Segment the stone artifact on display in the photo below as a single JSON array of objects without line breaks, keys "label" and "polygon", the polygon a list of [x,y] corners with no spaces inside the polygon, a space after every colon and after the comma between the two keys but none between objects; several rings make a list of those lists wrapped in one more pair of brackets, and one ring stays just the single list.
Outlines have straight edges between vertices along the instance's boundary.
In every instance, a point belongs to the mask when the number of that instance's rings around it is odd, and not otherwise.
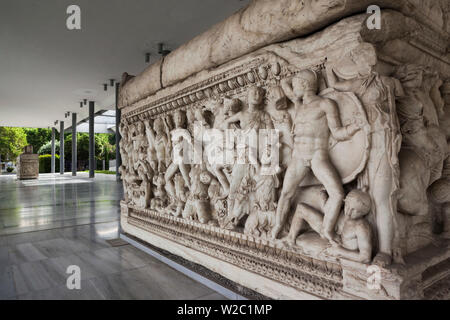
[{"label": "stone artifact on display", "polygon": [[121,222],[124,232],[205,267],[241,285],[275,299],[450,299],[450,3],[446,0],[378,0],[381,11],[380,29],[369,27],[368,0],[253,0],[246,8],[180,47],[136,76],[124,75],[119,90],[119,106],[122,112],[120,149],[122,158],[121,172],[125,194],[121,206]]}]

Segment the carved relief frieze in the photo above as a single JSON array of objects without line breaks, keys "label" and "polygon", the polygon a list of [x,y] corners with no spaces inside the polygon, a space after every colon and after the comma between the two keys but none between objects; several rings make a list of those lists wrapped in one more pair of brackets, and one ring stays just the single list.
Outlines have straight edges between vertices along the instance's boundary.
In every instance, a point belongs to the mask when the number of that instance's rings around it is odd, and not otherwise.
[{"label": "carved relief frieze", "polygon": [[[349,46],[327,53],[325,49],[310,59],[305,59],[301,40],[294,40],[244,56],[213,69],[208,69],[132,104],[122,110],[121,134],[122,176],[125,197],[122,203],[122,215],[127,224],[199,252],[292,287],[326,298],[337,298],[344,288],[342,261],[350,261],[358,266],[361,280],[367,267],[375,265],[388,275],[391,266],[407,265],[405,257],[431,243],[445,243],[450,187],[448,176],[449,138],[446,126],[448,115],[448,87],[443,76],[450,70],[438,70],[435,66],[445,62],[446,46],[439,43],[440,35],[432,35],[415,28],[413,32],[401,33],[401,40],[419,46],[428,45],[434,54],[423,52],[418,64],[405,63],[383,47],[353,35],[342,40],[332,31],[333,37]],[[306,45],[313,48],[325,45],[326,29]],[[391,39],[383,45],[388,47],[397,40]],[[361,291],[365,284],[358,280]],[[429,66],[422,63],[433,60]]]}]

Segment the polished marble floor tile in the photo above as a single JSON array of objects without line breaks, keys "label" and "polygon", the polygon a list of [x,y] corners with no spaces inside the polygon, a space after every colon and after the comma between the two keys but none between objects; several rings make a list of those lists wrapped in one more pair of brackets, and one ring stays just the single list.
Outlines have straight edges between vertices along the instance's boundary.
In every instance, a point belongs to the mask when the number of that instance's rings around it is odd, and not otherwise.
[{"label": "polished marble floor tile", "polygon": [[16,298],[19,300],[103,300],[105,299],[92,284],[89,280],[81,281],[81,289],[68,290],[66,286],[58,286],[43,290],[30,292],[26,294],[20,295]]},{"label": "polished marble floor tile", "polygon": [[[225,299],[221,295],[182,274],[142,251],[130,245],[114,247],[106,240],[119,238],[120,232],[119,218],[120,214],[119,200],[122,196],[122,185],[116,182],[114,176],[100,175],[93,180],[87,178],[86,174],[73,178],[68,174],[63,176],[57,175],[41,175],[38,181],[16,181],[13,176],[0,176],[0,299],[67,300],[74,299],[87,300],[122,299]],[[81,290],[69,290],[66,285],[69,265],[80,267]]]},{"label": "polished marble floor tile", "polygon": [[4,266],[0,266],[0,299],[8,299],[12,298],[16,296],[16,293],[14,281],[12,267],[9,265],[2,265]]}]

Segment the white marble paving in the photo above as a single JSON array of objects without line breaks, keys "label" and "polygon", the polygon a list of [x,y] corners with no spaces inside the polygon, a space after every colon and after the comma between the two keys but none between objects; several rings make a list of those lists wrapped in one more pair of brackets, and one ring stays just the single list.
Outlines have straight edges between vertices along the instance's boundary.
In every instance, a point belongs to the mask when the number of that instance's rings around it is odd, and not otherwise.
[{"label": "white marble paving", "polygon": [[[82,175],[74,179],[69,175],[42,175],[38,181],[28,182],[17,182],[14,176],[0,176],[0,299],[70,299],[91,300],[114,299],[225,299],[221,295],[166,265],[155,258],[130,245],[112,247],[106,240],[118,238],[120,233],[119,226],[119,200],[122,196],[122,186],[115,181],[115,176],[98,175],[93,181]],[[78,265],[81,270],[81,290],[69,290],[66,285],[68,275],[66,272],[69,265]]]}]

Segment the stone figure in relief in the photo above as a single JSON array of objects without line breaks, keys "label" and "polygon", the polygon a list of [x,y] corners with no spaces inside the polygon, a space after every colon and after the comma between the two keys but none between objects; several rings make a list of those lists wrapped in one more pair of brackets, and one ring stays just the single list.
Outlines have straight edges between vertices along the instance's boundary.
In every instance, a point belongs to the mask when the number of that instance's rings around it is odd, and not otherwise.
[{"label": "stone figure in relief", "polygon": [[119,173],[120,173],[123,184],[125,203],[130,203],[133,197],[132,192],[131,185],[135,182],[136,178],[129,174],[126,168],[127,167],[123,165],[119,167]]},{"label": "stone figure in relief", "polygon": [[133,127],[131,138],[132,143],[133,147],[133,151],[131,154],[133,161],[133,169],[137,171],[138,162],[147,158],[147,146],[148,148],[147,140],[145,132],[145,127],[143,122],[139,120]]},{"label": "stone figure in relief", "polygon": [[144,123],[147,141],[147,161],[150,165],[152,168],[154,172],[158,172],[158,161],[156,152],[154,139],[153,139],[155,135],[153,131],[153,129],[151,129],[150,122],[149,120],[145,120]]},{"label": "stone figure in relief", "polygon": [[254,196],[251,210],[249,216],[246,221],[244,232],[258,237],[260,236],[265,237],[270,236],[271,230],[275,224],[275,214],[277,206],[277,191],[280,185],[280,183],[276,171],[272,175],[260,173],[265,170],[267,173],[272,163],[271,158],[271,146],[267,146],[261,157],[261,170],[253,175],[254,185]]},{"label": "stone figure in relief", "polygon": [[[360,190],[354,189],[346,196],[344,210],[340,214],[336,224],[336,233],[340,237],[337,245],[327,249],[327,253],[331,255],[363,263],[370,263],[372,258],[372,233],[370,223],[363,218],[370,213],[371,207],[371,199],[368,194]],[[305,229],[306,223],[316,232],[322,236],[324,219],[323,209],[326,203],[326,197],[323,197],[320,189],[316,189],[312,192],[319,192],[315,195],[316,201],[321,199],[320,210],[307,203],[299,203],[292,221],[289,234],[286,239],[290,244],[294,244],[300,232]]]},{"label": "stone figure in relief", "polygon": [[192,167],[190,174],[192,183],[191,192],[189,196],[185,207],[183,213],[183,218],[193,220],[197,220],[201,223],[208,223],[212,218],[211,214],[212,210],[210,203],[209,188],[213,180],[211,174],[201,165],[196,165]]},{"label": "stone figure in relief", "polygon": [[163,173],[159,173],[159,174],[154,176],[153,179],[153,185],[155,185],[155,187],[153,191],[153,197],[150,202],[150,207],[151,209],[159,212],[165,209],[167,205],[168,199],[167,193],[165,189],[166,182]]},{"label": "stone figure in relief", "polygon": [[[225,120],[224,124],[227,128],[231,123],[239,123],[241,131],[238,139],[242,140],[254,134],[257,138],[261,129],[274,129],[273,124],[269,115],[263,110],[264,90],[260,87],[253,86],[248,89],[248,108],[239,112]],[[243,178],[247,173],[251,163],[257,167],[259,166],[257,151],[247,147],[244,152],[249,157],[245,159],[244,164],[240,163],[235,163],[233,168],[232,177],[228,199],[228,209],[231,213],[234,203],[234,201]]]},{"label": "stone figure in relief", "polygon": [[223,130],[229,129],[229,126],[224,122],[229,118],[239,112],[241,107],[241,101],[236,98],[230,98],[226,97],[223,99],[215,99],[210,102],[205,108],[213,113],[214,117],[214,121],[213,126],[214,129]]},{"label": "stone figure in relief", "polygon": [[129,127],[123,123],[120,124],[119,131],[120,132],[122,139],[120,140],[119,147],[121,148],[121,152],[122,162],[124,165],[126,170],[129,172],[134,169],[133,168],[133,163],[132,159],[133,159],[132,155],[133,151],[133,145],[131,139],[130,127]]},{"label": "stone figure in relief", "polygon": [[123,183],[125,200],[128,203],[132,202],[133,198],[133,191],[132,187],[136,182],[138,178],[133,168],[132,156],[131,155],[133,146],[131,140],[129,127],[122,123],[119,127],[119,131],[122,138],[119,144],[123,165],[119,167],[119,172],[121,175]]},{"label": "stone figure in relief", "polygon": [[[205,108],[212,112],[214,116],[213,128],[222,131],[230,128],[224,123],[226,119],[234,115],[240,108],[242,102],[238,99],[232,99],[224,98],[226,99],[215,100]],[[234,150],[226,150],[224,146],[225,142],[225,137],[223,134],[217,146],[213,140],[211,147],[217,148],[216,150],[212,150],[206,154],[212,153],[216,157],[220,157],[220,159],[209,159],[207,160],[210,165],[211,171],[217,178],[221,185],[224,191],[224,196],[229,195],[230,183],[229,179],[224,171],[226,166],[225,153],[227,151],[234,155]]]},{"label": "stone figure in relief", "polygon": [[175,127],[173,130],[170,130],[169,121],[170,123],[169,117],[166,117],[164,122],[167,134],[170,138],[169,145],[172,152],[172,161],[165,173],[166,186],[172,198],[175,198],[175,187],[172,179],[178,171],[182,174],[186,186],[190,188],[191,184],[189,176],[190,168],[189,164],[185,164],[184,144],[192,145],[192,138],[188,130],[184,128],[185,124],[185,116],[183,112],[178,109],[173,115]]},{"label": "stone figure in relief", "polygon": [[143,208],[150,208],[150,201],[152,193],[151,188],[152,190],[152,183],[154,171],[146,161],[139,160],[137,167],[137,171],[139,179],[139,206]]},{"label": "stone figure in relief", "polygon": [[169,206],[167,210],[173,215],[176,217],[180,217],[182,214],[185,207],[185,205],[187,201],[189,192],[185,185],[184,179],[180,173],[176,173],[173,179],[175,187],[175,201]]},{"label": "stone figure in relief", "polygon": [[398,99],[397,114],[398,112],[403,138],[403,145],[412,150],[423,160],[430,171],[430,184],[440,178],[442,170],[443,161],[447,152],[447,145],[444,131],[439,126],[439,117],[443,112],[443,102],[440,93],[436,93],[435,88],[442,85],[442,81],[437,75],[428,68],[415,65],[406,65],[399,68],[395,75],[401,82],[405,92],[405,97]]},{"label": "stone figure in relief", "polygon": [[[373,202],[372,212],[375,217],[379,243],[379,251],[373,262],[383,266],[391,263],[393,254],[398,262],[402,262],[402,256],[400,252],[400,239],[397,215],[397,192],[399,188],[399,181],[400,171],[398,155],[401,147],[401,137],[395,99],[404,95],[400,82],[396,79],[380,75],[374,69],[377,64],[377,57],[375,49],[372,44],[364,43],[355,48],[333,68],[328,65],[327,72],[329,85],[339,91],[354,92],[361,101],[366,110],[369,123],[371,127],[371,137],[372,145],[368,162],[365,170],[359,179],[359,187],[363,190],[368,190]],[[350,65],[351,74],[341,78],[337,75],[339,67]]]},{"label": "stone figure in relief", "polygon": [[269,103],[267,112],[270,114],[275,129],[279,130],[280,134],[280,156],[281,162],[284,168],[286,169],[291,159],[293,145],[292,126],[292,120],[291,116],[287,110],[288,108],[288,103],[287,98],[283,90],[280,86],[273,86],[268,89],[268,95]]},{"label": "stone figure in relief", "polygon": [[[205,140],[205,133],[212,128],[206,120],[204,113],[205,109],[203,105],[202,107],[195,107],[193,111],[194,115],[194,126],[192,135],[193,139],[193,162],[196,163],[201,162],[201,164],[208,165],[208,157],[206,152],[203,152],[208,149],[210,141]],[[209,166],[207,166],[207,169],[210,169]]]},{"label": "stone figure in relief", "polygon": [[168,150],[169,145],[167,136],[166,136],[164,124],[162,118],[158,118],[154,120],[153,124],[154,132],[148,120],[144,122],[145,125],[149,148],[149,160],[152,166],[158,173],[165,172],[168,165],[170,161],[170,150]]},{"label": "stone figure in relief", "polygon": [[447,144],[443,130],[437,125],[438,114],[442,114],[442,97],[435,94],[433,87],[443,84],[430,69],[416,65],[407,65],[399,67],[395,76],[401,81],[406,95],[397,100],[397,111],[403,136],[402,147],[399,155],[400,167],[400,188],[398,206],[398,212],[413,216],[424,216],[430,214],[427,189],[430,185],[441,177],[443,164],[447,153]]},{"label": "stone figure in relief", "polygon": [[331,242],[335,242],[334,228],[344,199],[344,192],[340,176],[329,159],[329,143],[330,133],[338,141],[348,140],[360,129],[358,125],[352,124],[346,127],[342,126],[337,106],[335,102],[317,95],[318,87],[318,80],[315,72],[308,70],[302,70],[292,80],[292,84],[287,80],[282,82],[283,89],[289,99],[295,103],[296,113],[293,126],[294,144],[292,159],[286,172],[276,214],[276,224],[272,231],[272,237],[276,238],[284,225],[291,205],[291,201],[298,187],[310,170],[325,187],[329,197],[325,208],[324,227],[323,235]]},{"label": "stone figure in relief", "polygon": [[194,124],[196,120],[195,113],[195,112],[192,108],[188,108],[186,111],[186,125],[187,129],[191,135],[192,137],[194,134]]}]

